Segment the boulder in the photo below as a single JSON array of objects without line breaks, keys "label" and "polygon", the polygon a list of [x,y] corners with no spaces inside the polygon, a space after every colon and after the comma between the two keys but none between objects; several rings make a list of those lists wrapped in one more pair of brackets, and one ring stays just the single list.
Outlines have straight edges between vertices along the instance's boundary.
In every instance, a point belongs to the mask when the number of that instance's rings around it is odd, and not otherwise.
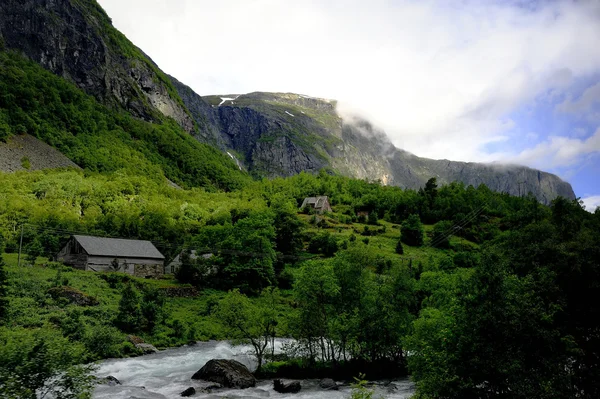
[{"label": "boulder", "polygon": [[339,388],[337,384],[333,379],[329,378],[324,378],[326,379],[322,379],[319,383],[320,388],[321,388],[325,390],[339,390]]},{"label": "boulder", "polygon": [[109,376],[102,378],[99,379],[98,378],[97,383],[106,385],[111,386],[121,385],[120,381],[115,377],[109,375]]},{"label": "boulder", "polygon": [[145,343],[145,341],[140,337],[133,335],[128,335],[127,337],[128,341],[135,345],[143,343]]},{"label": "boulder", "polygon": [[158,349],[152,345],[151,344],[143,343],[138,343],[140,344],[135,344],[135,347],[143,352],[143,354],[147,354],[156,353],[158,352]]},{"label": "boulder", "polygon": [[90,296],[72,287],[66,286],[51,287],[47,292],[54,300],[63,299],[67,301],[72,304],[80,306],[97,306],[100,302],[95,298]]},{"label": "boulder", "polygon": [[194,387],[190,387],[188,388],[182,392],[180,394],[181,397],[189,397],[195,394],[196,392],[195,388]]},{"label": "boulder", "polygon": [[279,379],[275,379],[277,380],[274,380],[274,390],[280,393],[296,393],[300,391],[301,389],[301,385],[299,381],[284,381]]},{"label": "boulder", "polygon": [[225,387],[242,389],[256,386],[256,379],[244,365],[234,360],[217,359],[213,359],[208,362],[197,372],[192,377],[192,379],[197,380],[199,379],[218,383]]}]

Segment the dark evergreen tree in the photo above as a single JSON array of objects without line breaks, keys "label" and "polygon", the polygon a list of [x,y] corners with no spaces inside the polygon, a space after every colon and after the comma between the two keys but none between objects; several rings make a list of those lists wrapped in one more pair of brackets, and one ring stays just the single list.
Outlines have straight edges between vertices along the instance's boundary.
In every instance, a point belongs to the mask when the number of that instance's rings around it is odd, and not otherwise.
[{"label": "dark evergreen tree", "polygon": [[398,240],[395,250],[397,254],[402,255],[404,254],[404,250],[403,248],[402,241],[400,240]]},{"label": "dark evergreen tree", "polygon": [[139,293],[131,283],[125,285],[122,291],[122,296],[119,302],[118,312],[115,321],[116,326],[126,332],[135,332],[140,330],[142,326],[142,318],[140,308],[140,297]]},{"label": "dark evergreen tree", "polygon": [[418,215],[412,214],[402,223],[401,230],[401,241],[408,245],[413,246],[419,246],[423,245],[423,236],[424,232],[422,224]]}]

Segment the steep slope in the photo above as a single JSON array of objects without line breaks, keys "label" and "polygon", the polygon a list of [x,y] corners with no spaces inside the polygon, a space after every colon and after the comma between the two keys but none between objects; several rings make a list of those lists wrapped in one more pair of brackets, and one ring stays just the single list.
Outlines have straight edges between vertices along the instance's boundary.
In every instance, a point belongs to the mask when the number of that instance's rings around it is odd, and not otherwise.
[{"label": "steep slope", "polygon": [[492,190],[517,195],[524,195],[530,192],[543,203],[548,203],[557,196],[574,199],[575,195],[570,185],[554,175],[522,166],[469,163],[421,158],[393,146],[383,131],[375,129],[368,121],[358,118],[345,120],[336,112],[336,102],[289,93],[252,93],[244,95],[207,96],[203,98],[188,95],[183,101],[193,100],[193,104],[202,104],[202,111],[207,121],[213,125],[212,131],[220,130],[220,145],[236,151],[242,158],[246,166],[256,175],[277,176],[289,176],[302,171],[316,171],[325,167],[347,176],[381,181],[381,183],[416,189],[424,186],[429,178],[436,177],[441,184],[458,181],[475,186],[485,184]]},{"label": "steep slope", "polygon": [[79,169],[79,167],[65,156],[54,148],[39,140],[29,135],[18,135],[13,137],[5,143],[0,141],[0,171],[5,172],[12,172],[20,170],[35,170],[59,168],[74,168]]},{"label": "steep slope", "polygon": [[52,72],[72,82],[104,104],[126,110],[135,116],[148,121],[157,121],[162,115],[174,118],[180,126],[190,133],[194,130],[194,124],[168,77],[140,50],[112,26],[111,20],[95,0],[3,0],[0,4],[0,39],[7,48],[17,50]]},{"label": "steep slope", "polygon": [[102,105],[71,83],[45,70],[37,64],[15,52],[0,50],[0,141],[6,141],[13,136],[27,133],[56,148],[79,166],[91,171],[141,174],[162,180],[166,177],[177,184],[187,187],[199,186],[227,190],[241,187],[248,178],[229,157],[214,148],[197,141],[171,119],[166,119],[160,123],[151,123],[140,120],[123,111],[119,112]]}]

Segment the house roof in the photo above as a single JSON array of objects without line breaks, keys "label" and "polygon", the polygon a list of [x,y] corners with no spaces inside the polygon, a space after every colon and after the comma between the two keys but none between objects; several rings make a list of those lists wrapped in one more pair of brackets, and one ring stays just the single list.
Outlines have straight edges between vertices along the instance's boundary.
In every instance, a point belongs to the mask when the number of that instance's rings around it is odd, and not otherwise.
[{"label": "house roof", "polygon": [[89,255],[119,257],[123,257],[161,259],[165,258],[150,241],[111,238],[87,236],[79,235],[72,236],[83,248]]},{"label": "house roof", "polygon": [[302,208],[303,208],[308,205],[313,205],[314,208],[319,209],[324,207],[326,202],[328,201],[328,197],[326,196],[319,196],[317,197],[309,197],[305,198],[301,207]]}]

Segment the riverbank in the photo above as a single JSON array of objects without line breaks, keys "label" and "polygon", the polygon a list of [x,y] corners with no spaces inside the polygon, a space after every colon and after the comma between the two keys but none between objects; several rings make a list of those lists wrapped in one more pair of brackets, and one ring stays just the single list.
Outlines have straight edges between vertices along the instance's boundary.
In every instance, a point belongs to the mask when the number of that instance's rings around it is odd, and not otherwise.
[{"label": "riverbank", "polygon": [[[252,398],[270,397],[275,398],[298,398],[337,399],[348,398],[352,389],[348,381],[338,381],[339,391],[327,391],[320,388],[318,379],[299,379],[302,389],[298,394],[281,394],[274,391],[272,379],[259,379],[256,387],[243,390],[227,389],[218,389],[211,392],[201,392],[201,388],[206,385],[199,381],[192,381],[190,377],[209,360],[214,358],[233,359],[245,365],[252,371],[257,365],[251,355],[249,346],[233,346],[225,341],[200,342],[195,345],[165,350],[154,354],[131,358],[107,360],[100,362],[96,375],[101,379],[110,375],[120,380],[121,384],[116,386],[100,385],[95,388],[93,399],[127,399],[131,397],[142,399],[158,399],[177,398],[181,392],[190,387],[198,388],[194,398],[241,396]],[[373,385],[376,395],[392,399],[408,399],[414,392],[414,386],[407,377],[378,382]]]}]

